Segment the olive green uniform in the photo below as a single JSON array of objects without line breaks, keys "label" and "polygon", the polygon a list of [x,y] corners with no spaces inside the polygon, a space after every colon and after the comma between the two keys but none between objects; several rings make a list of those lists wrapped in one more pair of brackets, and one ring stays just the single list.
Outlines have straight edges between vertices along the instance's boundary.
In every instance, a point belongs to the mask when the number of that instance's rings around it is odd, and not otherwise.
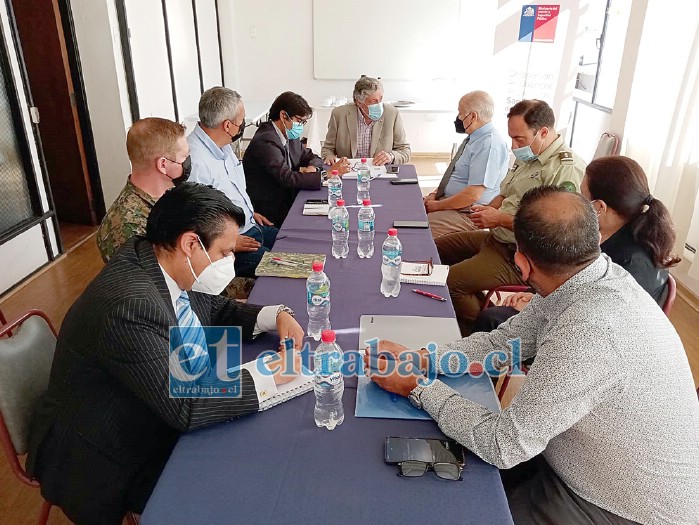
[{"label": "olive green uniform", "polygon": [[[514,264],[515,240],[513,231],[501,226],[491,230],[463,231],[439,237],[436,242],[442,262],[451,266],[447,282],[461,328],[463,333],[470,333],[471,326],[481,307],[482,291],[509,284],[524,284]],[[504,198],[499,211],[515,216],[523,195],[529,190],[542,185],[563,185],[579,191],[586,164],[563,143],[560,136],[534,160],[529,162],[516,161],[500,185],[500,194]]]}]

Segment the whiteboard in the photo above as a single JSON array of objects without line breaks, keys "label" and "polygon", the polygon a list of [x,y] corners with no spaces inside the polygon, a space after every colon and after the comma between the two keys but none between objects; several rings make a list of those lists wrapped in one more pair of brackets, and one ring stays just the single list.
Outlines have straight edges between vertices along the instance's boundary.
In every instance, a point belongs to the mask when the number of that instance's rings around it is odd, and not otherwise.
[{"label": "whiteboard", "polygon": [[415,0],[313,0],[313,31],[314,75],[315,79],[333,79],[344,80],[357,79],[363,74],[388,80],[429,80],[455,77],[457,69],[464,65],[453,63],[452,55],[459,47],[459,40],[466,37],[466,28],[459,29],[458,24],[460,17],[460,0],[439,0],[435,1]]}]

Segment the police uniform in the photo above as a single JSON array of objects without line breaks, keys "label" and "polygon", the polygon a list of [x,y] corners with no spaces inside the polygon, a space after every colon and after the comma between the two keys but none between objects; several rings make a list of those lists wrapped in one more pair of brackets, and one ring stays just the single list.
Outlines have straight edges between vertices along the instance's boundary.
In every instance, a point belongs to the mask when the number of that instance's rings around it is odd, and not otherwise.
[{"label": "police uniform", "polygon": [[[464,231],[439,237],[436,242],[442,262],[451,266],[447,282],[459,323],[464,334],[470,333],[472,325],[480,309],[483,298],[481,291],[509,284],[524,284],[514,263],[515,241],[514,232],[506,228],[498,227],[490,230]],[[534,160],[529,162],[516,161],[501,183],[500,193],[504,198],[499,211],[515,216],[522,198],[528,190],[543,185],[563,186],[579,192],[586,165],[574,152],[564,145],[562,137],[558,136],[555,141]]]},{"label": "police uniform", "polygon": [[127,183],[103,219],[97,234],[97,245],[105,264],[115,252],[129,239],[134,236],[144,236],[148,217],[156,201],[151,195],[131,183],[130,176]]}]

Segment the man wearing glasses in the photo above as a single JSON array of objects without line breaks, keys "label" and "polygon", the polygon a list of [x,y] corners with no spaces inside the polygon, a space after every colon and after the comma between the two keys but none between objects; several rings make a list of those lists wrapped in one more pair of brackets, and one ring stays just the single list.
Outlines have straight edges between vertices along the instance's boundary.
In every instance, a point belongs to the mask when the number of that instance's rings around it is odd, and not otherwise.
[{"label": "man wearing glasses", "polygon": [[122,245],[132,237],[145,235],[147,219],[156,201],[168,190],[175,186],[187,181],[191,167],[188,144],[185,135],[185,127],[178,123],[162,118],[150,117],[136,121],[128,131],[126,145],[132,171],[125,186],[109,209],[102,222],[96,236],[98,249],[105,263],[111,258]]},{"label": "man wearing glasses", "polygon": [[188,138],[192,164],[192,171],[190,180],[215,187],[224,193],[230,200],[244,211],[246,217],[236,244],[235,270],[237,276],[253,277],[256,268],[265,252],[272,249],[278,230],[268,218],[256,212],[247,191],[245,175],[242,164],[233,151],[231,144],[242,137],[245,126],[245,108],[241,97],[237,92],[223,87],[213,87],[202,94],[199,104],[199,122]]},{"label": "man wearing glasses", "polygon": [[[303,145],[300,139],[305,125],[314,112],[303,97],[295,93],[288,91],[277,96],[269,110],[269,121],[261,124],[245,152],[243,163],[248,191],[255,209],[277,225],[281,225],[293,203],[300,189],[317,190],[322,188],[324,164],[321,158]],[[349,170],[348,161],[341,159],[331,165],[329,170],[338,170],[341,175]]]},{"label": "man wearing glasses", "polygon": [[383,104],[383,86],[380,80],[363,75],[355,84],[353,94],[353,102],[335,108],[332,112],[325,141],[322,148],[321,154],[326,163],[331,164],[339,157],[356,158],[373,158],[373,165],[402,164],[410,160],[411,152],[400,115],[397,109],[389,104]]}]

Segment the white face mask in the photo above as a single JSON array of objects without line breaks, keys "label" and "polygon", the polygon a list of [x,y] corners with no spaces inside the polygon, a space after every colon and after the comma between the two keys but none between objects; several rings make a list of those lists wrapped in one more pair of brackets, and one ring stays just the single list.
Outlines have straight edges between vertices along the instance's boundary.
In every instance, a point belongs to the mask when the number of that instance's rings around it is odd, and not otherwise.
[{"label": "white face mask", "polygon": [[187,260],[191,271],[195,281],[192,287],[192,291],[204,293],[211,295],[218,295],[222,292],[235,276],[234,257],[232,254],[214,262],[212,262],[210,257],[199,238],[200,244],[211,264],[204,269],[197,278],[189,258]]}]

